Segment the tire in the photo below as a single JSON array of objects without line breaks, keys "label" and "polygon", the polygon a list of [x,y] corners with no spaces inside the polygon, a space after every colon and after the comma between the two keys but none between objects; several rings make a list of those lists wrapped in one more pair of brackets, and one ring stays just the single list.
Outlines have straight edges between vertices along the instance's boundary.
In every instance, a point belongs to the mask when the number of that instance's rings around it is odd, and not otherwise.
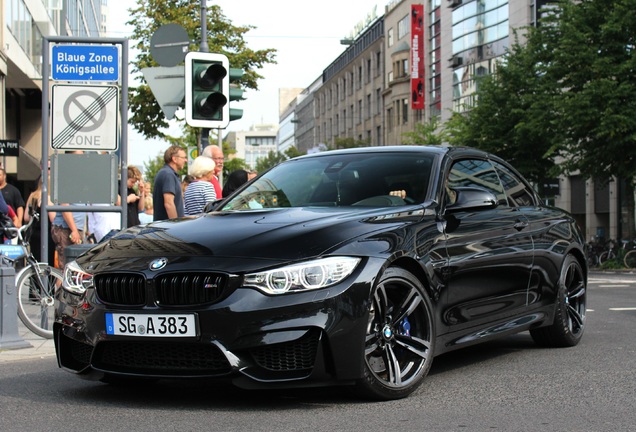
[{"label": "tire", "polygon": [[45,287],[44,292],[41,291],[37,282],[34,266],[25,267],[17,276],[18,314],[25,326],[34,333],[41,337],[49,339],[53,338],[54,306],[54,296],[55,290],[61,286],[63,276],[60,270],[43,263],[38,263],[39,268]]},{"label": "tire", "polygon": [[624,258],[624,263],[627,268],[636,268],[636,250],[632,250],[628,252],[627,252]]},{"label": "tire", "polygon": [[374,289],[370,304],[363,362],[364,377],[357,383],[356,390],[359,395],[376,400],[392,400],[406,397],[419,387],[430,369],[433,359],[435,336],[433,310],[430,299],[420,281],[408,271],[398,268],[389,268],[382,276]]},{"label": "tire", "polygon": [[599,265],[602,264],[608,260],[610,255],[608,251],[603,251],[598,257],[598,261]]},{"label": "tire", "polygon": [[529,330],[534,342],[541,346],[552,347],[571,347],[577,345],[580,341],[584,332],[586,307],[586,279],[581,266],[574,256],[568,254],[564,261],[558,283],[557,301],[554,321],[550,326]]}]

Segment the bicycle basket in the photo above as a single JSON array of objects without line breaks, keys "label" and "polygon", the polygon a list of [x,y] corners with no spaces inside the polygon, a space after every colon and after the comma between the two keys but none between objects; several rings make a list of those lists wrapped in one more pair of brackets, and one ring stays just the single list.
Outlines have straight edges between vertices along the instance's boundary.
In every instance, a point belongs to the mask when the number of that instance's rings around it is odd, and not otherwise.
[{"label": "bicycle basket", "polygon": [[0,255],[6,256],[12,260],[16,260],[24,257],[26,254],[25,248],[21,245],[0,244]]}]

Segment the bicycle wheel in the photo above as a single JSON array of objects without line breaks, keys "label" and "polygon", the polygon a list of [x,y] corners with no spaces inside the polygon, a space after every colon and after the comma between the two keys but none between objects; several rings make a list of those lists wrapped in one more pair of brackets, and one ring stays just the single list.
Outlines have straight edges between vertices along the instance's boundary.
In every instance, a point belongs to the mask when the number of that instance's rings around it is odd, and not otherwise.
[{"label": "bicycle wheel", "polygon": [[63,275],[60,270],[43,263],[38,263],[40,277],[44,286],[40,287],[34,266],[25,267],[18,275],[16,284],[18,297],[18,315],[27,328],[41,337],[50,339],[53,338],[54,306],[54,296],[55,290],[62,286]]},{"label": "bicycle wheel", "polygon": [[636,250],[632,250],[628,252],[627,252],[624,258],[624,263],[627,268],[636,268]]}]

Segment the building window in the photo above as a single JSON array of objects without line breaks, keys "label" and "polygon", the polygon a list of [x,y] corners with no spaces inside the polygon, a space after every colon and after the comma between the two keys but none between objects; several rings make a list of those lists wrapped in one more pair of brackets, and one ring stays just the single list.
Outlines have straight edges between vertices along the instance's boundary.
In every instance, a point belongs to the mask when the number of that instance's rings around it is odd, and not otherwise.
[{"label": "building window", "polygon": [[474,47],[481,46],[508,37],[509,29],[509,11],[508,0],[494,0],[489,2],[473,1],[465,4],[452,11],[452,53],[457,54]]},{"label": "building window", "polygon": [[409,105],[409,100],[408,98],[404,98],[403,100],[402,98],[402,121],[403,125],[408,123]]},{"label": "building window", "polygon": [[375,76],[379,76],[381,74],[382,66],[382,55],[381,51],[378,51],[376,54],[376,71]]},{"label": "building window", "polygon": [[409,70],[408,59],[403,59],[401,62],[401,76],[403,77],[407,77],[409,74]]},{"label": "building window", "polygon": [[388,47],[392,47],[394,43],[394,33],[393,28],[389,28],[387,34],[387,43]]},{"label": "building window", "polygon": [[351,95],[353,94],[354,86],[354,72],[350,72],[349,77],[350,75],[350,79],[349,94]]},{"label": "building window", "polygon": [[354,120],[354,106],[352,103],[350,106],[350,127],[353,128]]},{"label": "building window", "polygon": [[358,124],[362,122],[362,101],[361,98],[358,102]]},{"label": "building window", "polygon": [[376,129],[376,141],[375,145],[379,146],[383,145],[382,140],[382,133],[381,126],[377,126]]},{"label": "building window", "polygon": [[405,17],[401,19],[398,23],[398,40],[402,38],[408,34],[409,32],[409,15],[406,15]]},{"label": "building window", "polygon": [[[476,93],[478,89],[478,77],[491,74],[495,72],[497,63],[497,57],[479,62],[468,64],[453,71],[453,110],[456,112],[463,112],[468,110],[475,106],[476,100]],[[442,84],[435,81],[434,86]],[[434,78],[439,79],[439,75]]]},{"label": "building window", "polygon": [[382,110],[382,101],[381,88],[377,88],[379,89],[376,89],[376,113],[377,115],[381,114]]},{"label": "building window", "polygon": [[386,121],[387,124],[386,125],[388,131],[392,131],[393,127],[393,109],[391,108],[387,108]]},{"label": "building window", "polygon": [[365,116],[368,120],[371,116],[371,94],[369,94],[367,95],[366,106],[366,116]]}]

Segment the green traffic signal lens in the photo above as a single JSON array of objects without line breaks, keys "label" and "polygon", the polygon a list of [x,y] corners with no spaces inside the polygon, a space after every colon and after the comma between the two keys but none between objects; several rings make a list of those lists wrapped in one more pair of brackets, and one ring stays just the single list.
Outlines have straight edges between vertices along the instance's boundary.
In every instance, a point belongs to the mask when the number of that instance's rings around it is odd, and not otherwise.
[{"label": "green traffic signal lens", "polygon": [[210,65],[203,65],[196,68],[195,73],[195,78],[197,82],[202,88],[207,89],[211,89],[220,83],[227,74],[227,71],[225,67],[219,63],[215,63]]},{"label": "green traffic signal lens", "polygon": [[211,92],[213,93],[198,95],[196,96],[195,101],[196,110],[201,117],[208,119],[213,118],[227,103],[227,99],[222,93],[216,92]]}]

